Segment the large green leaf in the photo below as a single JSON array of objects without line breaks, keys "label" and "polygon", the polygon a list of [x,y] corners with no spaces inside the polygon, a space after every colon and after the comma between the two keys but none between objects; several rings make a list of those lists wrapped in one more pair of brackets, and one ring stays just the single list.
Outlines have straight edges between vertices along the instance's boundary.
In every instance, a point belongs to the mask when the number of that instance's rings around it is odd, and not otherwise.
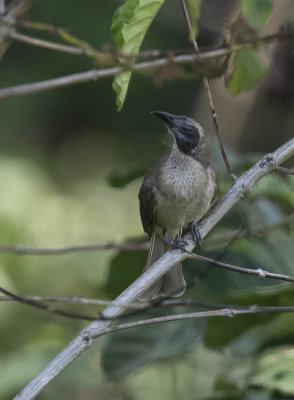
[{"label": "large green leaf", "polygon": [[[121,52],[125,54],[133,54],[138,52],[148,29],[153,19],[164,1],[165,0],[126,0],[124,4],[117,9],[113,17],[112,26],[111,28],[112,36]],[[125,99],[131,76],[131,72],[125,72],[115,76],[113,87],[117,95],[116,103],[119,111],[122,107]]]},{"label": "large green leaf", "polygon": [[[107,342],[102,351],[102,363],[103,369],[107,377],[114,380],[120,379],[126,376],[138,368],[144,365],[166,356],[173,356],[182,352],[197,339],[201,337],[205,321],[201,319],[177,321],[146,326],[118,332],[110,335]],[[144,316],[137,316],[137,319],[166,315],[166,308],[159,308],[152,311],[152,315],[144,313]],[[168,313],[174,313],[169,308]]]},{"label": "large green leaf", "polygon": [[[216,349],[227,347],[237,355],[243,357],[248,356],[252,356],[264,347],[279,340],[284,343],[291,343],[293,346],[293,335],[292,335],[294,324],[291,314],[265,313],[253,314],[238,316],[234,318],[224,318],[221,322],[216,319],[209,318],[207,322],[207,326],[205,338],[205,343],[208,347]],[[230,304],[249,305],[257,304],[261,306],[288,306],[293,299],[290,290],[283,290],[280,287],[280,291],[273,292],[248,295],[243,297],[227,299]]]},{"label": "large green leaf", "polygon": [[294,350],[293,346],[289,347],[284,346],[268,350],[263,353],[257,361],[257,364],[253,375],[250,380],[251,384],[260,386],[272,390],[276,390],[283,393],[294,395]]},{"label": "large green leaf", "polygon": [[273,2],[270,0],[242,0],[241,5],[242,12],[246,18],[249,24],[258,30],[262,29],[273,8]]},{"label": "large green leaf", "polygon": [[265,75],[269,68],[269,62],[261,59],[257,50],[250,48],[244,48],[237,54],[234,62],[235,66],[232,74],[229,81],[228,88],[232,95],[236,95],[241,92],[249,90],[253,88],[261,79]]},{"label": "large green leaf", "polygon": [[[128,377],[127,382],[133,396],[132,399],[148,400],[152,399],[157,400],[174,400],[178,399],[191,400],[207,400],[209,399],[220,400],[220,395],[219,390],[215,386],[219,371],[223,370],[223,357],[220,352],[212,351],[206,348],[200,343],[195,343],[183,357],[176,357],[170,358],[165,362],[159,362],[144,368]],[[234,400],[228,396],[224,396],[221,400]],[[221,390],[223,395],[224,391],[227,395],[228,391]],[[234,393],[236,393],[236,388],[234,388]]]},{"label": "large green leaf", "polygon": [[105,286],[105,290],[110,297],[114,298],[118,295],[130,285],[142,272],[146,262],[147,256],[147,252],[138,250],[139,251],[121,251],[112,259],[108,275]]},{"label": "large green leaf", "polygon": [[[230,77],[228,87],[231,94],[236,95],[244,91],[250,90],[256,85],[269,69],[269,62],[265,57],[261,58],[260,51],[250,48],[245,48],[236,55],[234,62],[234,69]],[[262,30],[266,21],[272,10],[272,1],[268,0],[262,0],[258,1],[252,0],[242,0],[241,5],[242,12],[246,18],[246,21],[254,28],[258,31]]]},{"label": "large green leaf", "polygon": [[258,182],[254,186],[252,193],[254,195],[261,195],[266,196],[277,201],[282,201],[289,204],[292,208],[294,205],[294,177],[289,175],[285,176],[277,174],[272,173],[262,179]]}]

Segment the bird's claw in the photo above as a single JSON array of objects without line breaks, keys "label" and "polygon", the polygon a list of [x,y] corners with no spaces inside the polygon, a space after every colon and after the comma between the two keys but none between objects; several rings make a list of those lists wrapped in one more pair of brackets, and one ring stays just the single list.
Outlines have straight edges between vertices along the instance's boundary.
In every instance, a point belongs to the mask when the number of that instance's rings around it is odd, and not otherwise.
[{"label": "bird's claw", "polygon": [[172,249],[179,249],[183,251],[186,251],[185,247],[189,244],[184,240],[180,239],[176,239],[166,236],[164,236],[163,239],[164,243],[168,244]]},{"label": "bird's claw", "polygon": [[195,242],[198,249],[200,249],[202,245],[203,240],[201,235],[200,230],[196,222],[192,222],[190,223],[189,224],[189,229]]}]

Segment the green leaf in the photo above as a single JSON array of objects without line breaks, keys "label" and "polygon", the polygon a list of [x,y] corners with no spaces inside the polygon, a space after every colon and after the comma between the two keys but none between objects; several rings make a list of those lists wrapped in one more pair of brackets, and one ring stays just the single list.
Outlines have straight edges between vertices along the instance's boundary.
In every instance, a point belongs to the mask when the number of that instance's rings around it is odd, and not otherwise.
[{"label": "green leaf", "polygon": [[[116,43],[119,50],[125,54],[136,53],[138,52],[148,29],[153,19],[164,1],[165,0],[126,0],[124,4],[116,10],[115,14],[114,14],[111,28],[112,36]],[[116,103],[119,111],[122,108],[128,88],[131,76],[131,72],[127,72],[116,75],[113,84],[113,88],[117,94]]]},{"label": "green leaf", "polygon": [[121,251],[112,259],[108,276],[105,286],[105,290],[110,297],[113,298],[120,294],[124,290],[141,274],[145,265],[147,257],[147,252],[143,251]]},{"label": "green leaf", "polygon": [[[152,399],[157,400],[174,400],[178,399],[191,400],[226,400],[237,400],[237,398],[232,399],[231,396],[220,397],[220,391],[215,386],[219,371],[223,369],[224,362],[223,355],[219,352],[209,350],[203,347],[201,343],[196,343],[181,357],[168,358],[165,362],[161,361],[140,370],[128,377],[127,384],[132,395],[132,399],[148,400]],[[230,390],[222,390],[221,394],[226,393],[226,395]],[[233,387],[234,395],[237,388]]]},{"label": "green leaf", "polygon": [[261,180],[254,186],[252,193],[253,196],[260,195],[267,196],[275,200],[282,201],[288,204],[293,207],[294,205],[294,176],[285,176],[277,174],[272,174],[265,177]]},{"label": "green leaf", "polygon": [[291,347],[281,347],[268,350],[264,352],[258,360],[255,372],[250,379],[251,384],[260,386],[272,390],[276,390],[283,393],[294,394],[294,349],[292,345]]},{"label": "green leaf", "polygon": [[119,112],[122,108],[123,104],[125,100],[126,95],[131,76],[131,72],[129,71],[128,71],[115,76],[112,86],[117,95],[116,100],[116,104]]},{"label": "green leaf", "polygon": [[[173,356],[182,352],[197,339],[201,337],[205,321],[196,319],[192,320],[176,321],[136,328],[115,333],[110,336],[102,352],[102,363],[103,369],[108,378],[114,380],[121,379],[144,364],[150,363],[162,357]],[[152,312],[152,317],[166,315],[166,308],[159,308]],[[143,316],[137,317],[137,319],[148,318],[148,316],[145,312]],[[169,313],[173,314],[170,308]],[[121,322],[125,322],[124,318]]]},{"label": "green leaf", "polygon": [[257,51],[257,50],[250,48],[244,48],[236,55],[235,62],[235,67],[233,72],[229,80],[228,89],[232,95],[236,95],[241,92],[249,90],[253,88],[269,70],[269,63],[261,60]]},{"label": "green leaf", "polygon": [[[290,313],[259,313],[257,314],[250,314],[223,320],[221,325],[213,318],[208,318],[205,339],[206,345],[212,348],[218,348],[229,347],[231,351],[241,357],[250,356],[256,353],[259,349],[278,341],[293,344],[293,334],[294,322]],[[225,299],[225,303],[247,306],[253,305],[283,307],[293,303],[294,298],[293,291],[289,285],[279,284],[274,287],[266,287],[251,291],[250,288],[246,291],[231,294]]]},{"label": "green leaf", "polygon": [[195,37],[197,37],[198,29],[198,21],[200,14],[200,10],[201,0],[187,0],[187,6],[191,22],[193,33]]},{"label": "green leaf", "polygon": [[262,29],[273,8],[273,4],[271,0],[242,0],[241,7],[242,12],[251,26],[252,26],[258,30]]}]

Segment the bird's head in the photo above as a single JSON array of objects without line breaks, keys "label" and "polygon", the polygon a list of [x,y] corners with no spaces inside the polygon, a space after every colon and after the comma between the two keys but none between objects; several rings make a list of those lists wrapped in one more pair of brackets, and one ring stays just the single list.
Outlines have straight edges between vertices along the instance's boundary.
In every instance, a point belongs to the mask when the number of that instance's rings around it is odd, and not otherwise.
[{"label": "bird's head", "polygon": [[181,152],[187,155],[191,155],[202,150],[205,144],[204,131],[200,124],[188,117],[183,115],[174,115],[166,112],[158,111],[151,112],[162,119],[168,128],[169,133],[174,137],[176,145]]}]

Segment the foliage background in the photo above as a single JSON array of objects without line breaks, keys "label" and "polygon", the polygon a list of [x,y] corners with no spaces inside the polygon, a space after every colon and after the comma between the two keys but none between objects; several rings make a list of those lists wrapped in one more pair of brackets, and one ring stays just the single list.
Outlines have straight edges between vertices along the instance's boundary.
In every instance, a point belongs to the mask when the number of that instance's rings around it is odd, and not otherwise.
[{"label": "foliage background", "polygon": [[[159,82],[150,76],[133,75],[124,109],[117,113],[111,78],[28,96],[1,100],[0,171],[0,243],[34,246],[56,246],[95,243],[133,238],[144,239],[138,213],[137,194],[143,172],[166,150],[164,130],[148,112],[156,109],[194,116],[202,123],[209,137],[213,131],[200,81],[184,79]],[[258,400],[294,398],[294,379],[293,315],[265,315],[173,323],[126,332],[99,339],[94,346],[61,374],[38,398],[43,399],[59,398],[68,399],[92,398],[115,399],[243,399]],[[0,254],[0,277],[2,286],[18,294],[52,296],[78,296],[111,299],[125,288],[142,270],[146,256],[146,252],[120,252],[106,251],[53,257],[21,256]],[[287,75],[287,68],[281,68],[288,84],[285,90],[276,90],[275,60],[273,56],[268,75],[251,90],[232,99],[219,78],[212,83],[219,119],[235,170],[240,173],[257,160],[261,152],[272,150],[293,133],[293,72]],[[57,354],[86,323],[59,317],[12,302],[0,302],[0,377],[0,398],[11,398]],[[236,275],[186,261],[185,269],[188,282],[196,284],[184,295],[202,301],[237,304],[292,305],[294,300],[292,286]],[[83,5],[77,0],[52,1],[36,0],[28,15],[32,19],[64,27],[98,47],[115,46],[110,37],[111,19],[121,1],[113,0],[104,3],[88,0]],[[14,42],[1,62],[0,87],[41,80],[90,69],[96,66],[89,59],[35,48]],[[223,251],[223,244],[204,247],[202,252],[242,266],[253,267],[260,265],[272,271],[294,275],[293,224],[288,224],[263,236],[239,240]],[[276,223],[294,210],[294,178],[273,174],[259,183],[252,193],[227,215],[217,230]],[[159,11],[143,43],[143,49],[188,48],[187,33],[179,1],[168,0]],[[275,2],[274,13],[258,33],[270,31],[293,18],[290,1]],[[150,311],[147,315],[189,311],[192,307],[167,309],[160,308]],[[79,311],[96,316],[97,307],[75,307]],[[209,148],[222,169],[217,149],[211,138]],[[221,179],[221,192],[230,184],[224,173]],[[246,2],[253,7],[253,15],[263,10],[254,9],[254,2]],[[238,81],[251,78],[249,73]]]}]

